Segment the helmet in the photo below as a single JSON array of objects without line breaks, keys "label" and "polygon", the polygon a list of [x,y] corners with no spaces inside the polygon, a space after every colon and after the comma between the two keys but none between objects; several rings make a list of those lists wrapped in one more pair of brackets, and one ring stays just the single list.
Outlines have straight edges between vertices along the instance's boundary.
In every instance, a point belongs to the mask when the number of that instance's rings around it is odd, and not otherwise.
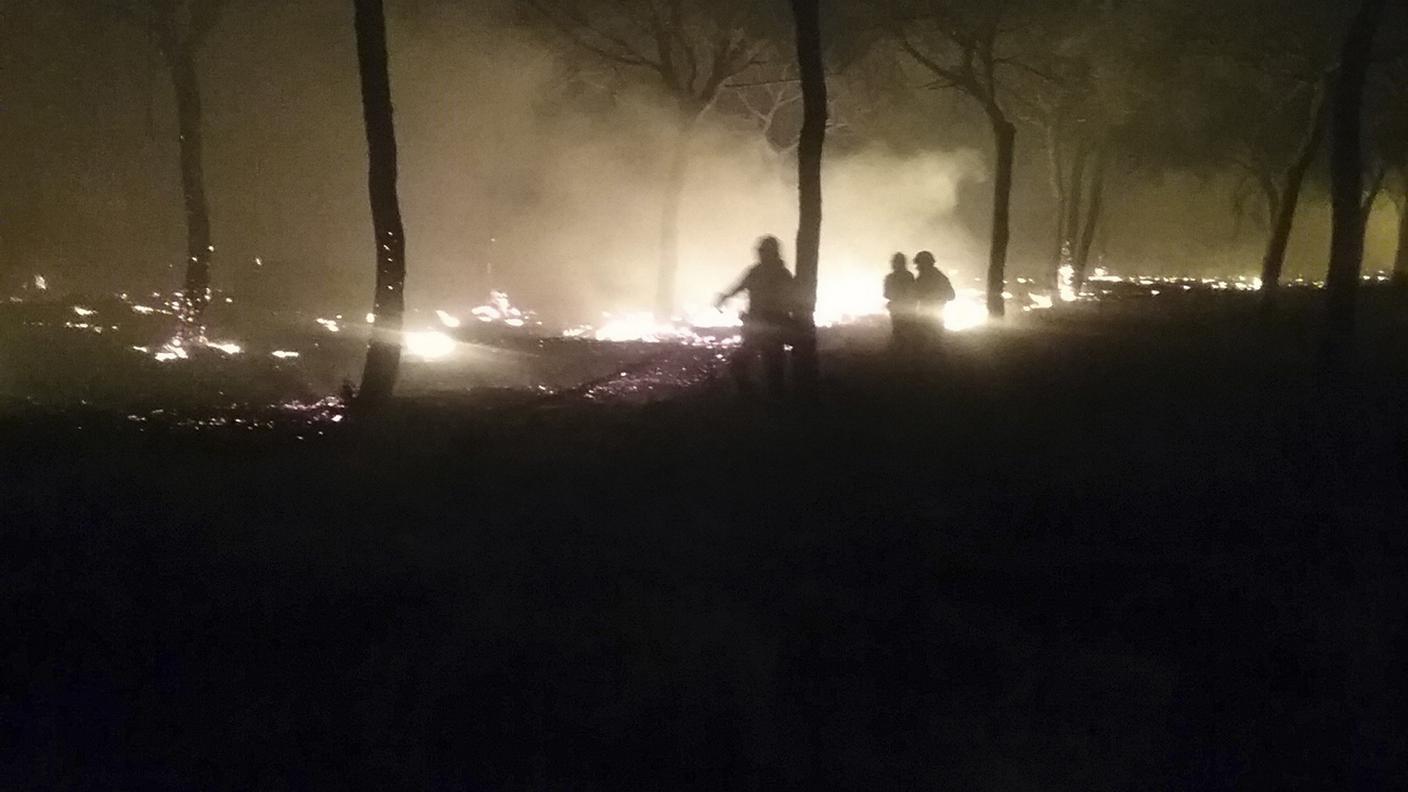
[{"label": "helmet", "polygon": [[780,242],[775,236],[767,235],[759,239],[757,246],[757,251],[760,258],[766,260],[771,260],[780,259],[781,255],[781,247]]},{"label": "helmet", "polygon": [[935,264],[936,261],[934,256],[930,251],[924,250],[915,255],[914,260],[915,264],[919,266],[927,266]]}]

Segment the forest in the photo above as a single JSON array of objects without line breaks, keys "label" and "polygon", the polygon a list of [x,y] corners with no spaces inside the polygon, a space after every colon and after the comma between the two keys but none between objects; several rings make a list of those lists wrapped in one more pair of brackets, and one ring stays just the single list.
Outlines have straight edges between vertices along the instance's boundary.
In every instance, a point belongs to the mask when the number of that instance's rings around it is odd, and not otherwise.
[{"label": "forest", "polygon": [[0,575],[1,789],[1391,789],[1408,771],[1408,611],[1408,6],[1377,0],[0,0]]}]

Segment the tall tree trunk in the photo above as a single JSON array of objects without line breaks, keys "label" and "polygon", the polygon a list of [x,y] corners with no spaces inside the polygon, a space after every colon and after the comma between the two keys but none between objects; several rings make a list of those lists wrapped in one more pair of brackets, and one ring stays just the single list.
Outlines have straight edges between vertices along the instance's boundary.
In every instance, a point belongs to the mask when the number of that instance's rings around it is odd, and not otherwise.
[{"label": "tall tree trunk", "polygon": [[1296,158],[1285,172],[1282,189],[1277,200],[1261,270],[1262,294],[1263,306],[1272,307],[1278,295],[1285,257],[1304,180],[1319,151],[1324,139],[1326,126],[1323,94],[1316,102],[1310,124]]},{"label": "tall tree trunk", "polygon": [[1089,157],[1089,145],[1083,140],[1078,143],[1072,167],[1063,230],[1062,246],[1074,254],[1077,250],[1080,242],[1081,219],[1086,181],[1085,173]]},{"label": "tall tree trunk", "polygon": [[1399,219],[1397,243],[1393,269],[1390,283],[1399,290],[1408,290],[1408,190],[1406,188],[1397,205]]},{"label": "tall tree trunk", "polygon": [[1003,293],[1005,289],[1005,266],[1010,236],[1010,204],[1016,131],[1015,126],[994,106],[989,106],[988,111],[994,134],[996,154],[996,166],[994,179],[993,216],[989,267],[987,275],[987,305],[989,316],[996,318],[1004,317],[1005,311]]},{"label": "tall tree trunk", "polygon": [[674,317],[675,295],[679,264],[679,234],[682,199],[687,180],[689,159],[689,150],[694,127],[698,117],[697,113],[691,116],[686,113],[681,119],[675,134],[674,146],[665,180],[661,206],[659,264],[654,305],[654,314],[657,321],[668,322]]},{"label": "tall tree trunk", "polygon": [[1049,286],[1053,291],[1059,287],[1060,279],[1059,271],[1061,266],[1065,240],[1067,197],[1064,169],[1061,163],[1062,149],[1058,124],[1054,122],[1046,126],[1046,143],[1051,190],[1055,206],[1055,231],[1050,272],[1048,276],[1050,281]]},{"label": "tall tree trunk", "polygon": [[1363,97],[1375,36],[1387,0],[1364,0],[1355,17],[1342,49],[1333,102],[1331,163],[1332,233],[1326,288],[1329,342],[1333,347],[1348,343],[1353,331],[1355,307],[1364,250],[1362,124]]},{"label": "tall tree trunk", "polygon": [[824,68],[818,0],[791,0],[796,29],[796,45],[803,98],[803,120],[798,143],[799,193],[799,222],[796,244],[797,318],[799,332],[794,344],[795,375],[799,391],[805,395],[815,394],[819,369],[814,315],[817,295],[820,238],[822,218],[822,192],[821,173],[828,114],[828,94]]},{"label": "tall tree trunk", "polygon": [[369,160],[369,196],[374,228],[376,275],[373,312],[375,318],[358,399],[359,404],[374,406],[390,400],[395,387],[401,354],[401,332],[404,312],[405,242],[397,192],[397,154],[389,76],[385,17],[382,0],[354,0],[356,39]]},{"label": "tall tree trunk", "polygon": [[1105,150],[1101,149],[1096,154],[1096,163],[1090,182],[1090,196],[1083,227],[1079,237],[1079,245],[1073,262],[1073,286],[1078,293],[1084,285],[1087,275],[1089,258],[1103,210],[1103,197],[1107,162]]},{"label": "tall tree trunk", "polygon": [[209,215],[203,172],[202,105],[193,52],[188,42],[180,41],[166,52],[174,89],[178,124],[178,137],[184,208],[187,231],[187,257],[181,308],[182,335],[189,341],[201,334],[201,324],[204,312],[210,301],[210,264],[214,250],[211,240]]}]

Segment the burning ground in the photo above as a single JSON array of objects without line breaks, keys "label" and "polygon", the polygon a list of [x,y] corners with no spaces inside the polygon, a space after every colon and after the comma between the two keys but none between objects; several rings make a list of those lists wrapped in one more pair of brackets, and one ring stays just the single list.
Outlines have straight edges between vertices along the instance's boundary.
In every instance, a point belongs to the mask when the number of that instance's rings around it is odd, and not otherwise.
[{"label": "burning ground", "polygon": [[[54,295],[40,292],[0,305],[0,406],[63,410],[76,407],[129,412],[138,418],[289,409],[293,415],[341,399],[345,383],[359,380],[363,353],[374,317],[353,310],[312,312],[267,310],[235,296],[218,295],[209,311],[205,338],[182,344],[174,315],[179,294]],[[646,313],[604,314],[588,322],[554,321],[513,303],[507,294],[495,292],[482,304],[413,310],[406,320],[403,396],[451,395],[498,398],[506,391],[525,397],[662,399],[716,379],[738,336],[738,314],[696,308],[673,322],[658,323]],[[1043,292],[1035,282],[1019,277],[1008,294],[1017,326],[1048,323],[1044,313],[1056,304],[1083,310],[1132,301],[1161,306],[1204,301],[1221,292],[1254,292],[1257,284],[1247,279],[1121,277],[1098,270],[1083,294]],[[824,293],[817,317],[826,337],[874,337],[885,332],[884,304],[868,290],[839,288]],[[978,284],[960,285],[958,300],[949,306],[944,321],[953,333],[983,332],[987,321]]]}]

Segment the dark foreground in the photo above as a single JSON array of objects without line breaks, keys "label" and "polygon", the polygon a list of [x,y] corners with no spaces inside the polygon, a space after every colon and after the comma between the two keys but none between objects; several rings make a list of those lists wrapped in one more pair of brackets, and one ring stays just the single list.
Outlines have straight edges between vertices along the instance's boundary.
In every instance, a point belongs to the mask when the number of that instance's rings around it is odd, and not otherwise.
[{"label": "dark foreground", "polygon": [[56,417],[0,425],[0,553],[4,696],[0,700],[0,786],[9,789],[473,789],[477,790],[780,789],[1388,789],[1405,776],[1405,538],[1408,534],[1407,352],[1401,316],[1367,328],[1363,356],[1332,377],[1317,373],[1312,334],[1297,322],[1258,331],[1243,310],[1049,319],[1042,328],[956,337],[943,362],[884,361],[858,343],[831,352],[824,400],[811,412],[741,403],[720,386],[651,406],[553,402],[473,408],[419,401],[382,420],[299,440],[288,433],[152,432]]}]

